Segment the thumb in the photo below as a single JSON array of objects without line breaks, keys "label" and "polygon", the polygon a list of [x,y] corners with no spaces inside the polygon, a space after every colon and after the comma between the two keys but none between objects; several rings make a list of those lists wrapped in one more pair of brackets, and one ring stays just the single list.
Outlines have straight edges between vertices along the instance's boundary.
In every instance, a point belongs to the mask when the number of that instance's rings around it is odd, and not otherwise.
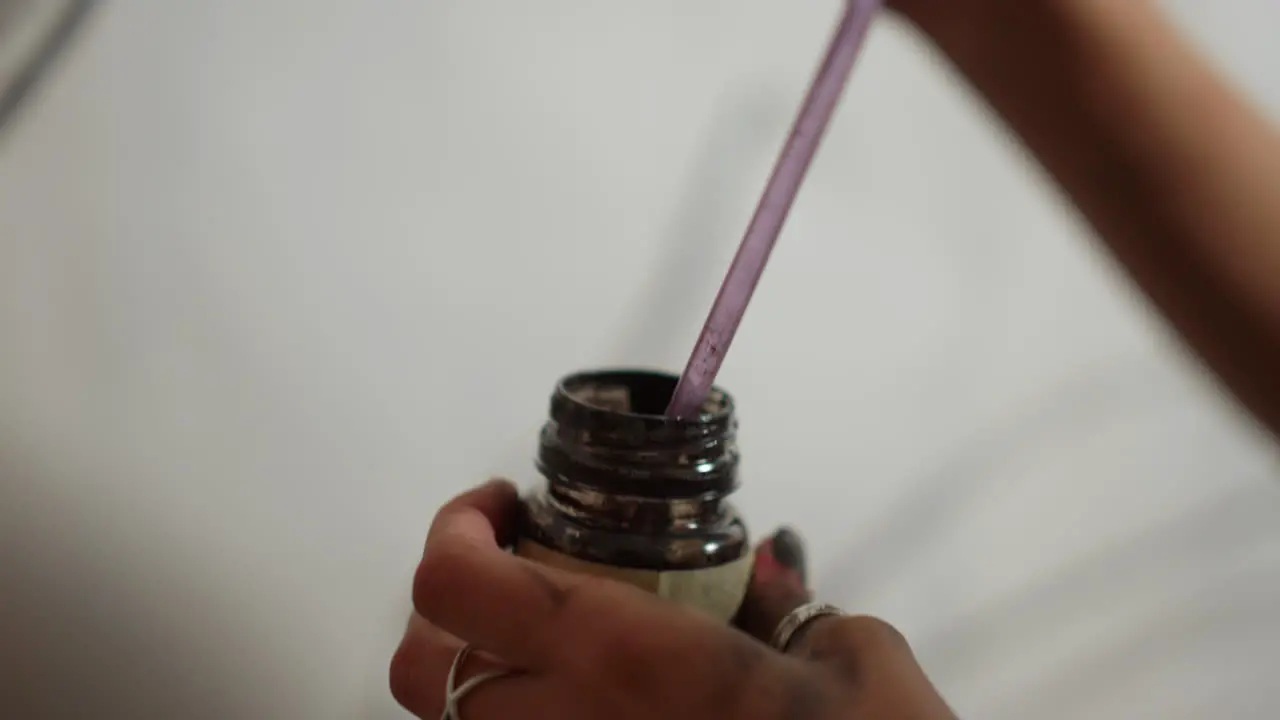
[{"label": "thumb", "polygon": [[811,599],[807,584],[806,556],[803,541],[793,529],[783,527],[758,545],[755,554],[753,571],[748,591],[735,621],[736,626],[761,641],[767,643],[780,622],[793,610]]}]

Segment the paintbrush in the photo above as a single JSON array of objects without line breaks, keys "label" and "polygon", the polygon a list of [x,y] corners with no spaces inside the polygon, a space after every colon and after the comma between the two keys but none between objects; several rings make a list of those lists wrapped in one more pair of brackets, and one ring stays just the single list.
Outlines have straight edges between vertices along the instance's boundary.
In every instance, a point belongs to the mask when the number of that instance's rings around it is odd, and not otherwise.
[{"label": "paintbrush", "polygon": [[728,271],[666,411],[668,417],[689,417],[697,414],[712,386],[800,187],[836,107],[871,22],[883,4],[883,0],[848,0],[822,63],[802,105],[733,261]]}]

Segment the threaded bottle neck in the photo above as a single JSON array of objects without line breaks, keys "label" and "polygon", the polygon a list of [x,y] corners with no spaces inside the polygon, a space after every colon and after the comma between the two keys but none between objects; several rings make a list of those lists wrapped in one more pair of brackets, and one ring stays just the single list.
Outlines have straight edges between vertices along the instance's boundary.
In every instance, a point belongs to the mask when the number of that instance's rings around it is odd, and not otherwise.
[{"label": "threaded bottle neck", "polygon": [[749,551],[747,531],[726,498],[737,486],[736,420],[731,397],[714,389],[696,418],[670,419],[661,415],[678,381],[674,375],[642,371],[605,371],[574,374],[559,383],[550,402],[550,416],[541,433],[537,467],[548,483],[525,502],[525,534],[528,539],[568,556],[605,565],[666,571],[713,567],[736,561]]},{"label": "threaded bottle neck", "polygon": [[575,374],[562,380],[551,397],[549,419],[542,429],[537,467],[553,486],[562,485],[568,489],[664,501],[720,498],[736,489],[738,458],[736,439],[737,422],[731,396],[714,388],[696,417],[673,419],[662,414],[678,380],[674,375],[643,371],[605,371]]}]

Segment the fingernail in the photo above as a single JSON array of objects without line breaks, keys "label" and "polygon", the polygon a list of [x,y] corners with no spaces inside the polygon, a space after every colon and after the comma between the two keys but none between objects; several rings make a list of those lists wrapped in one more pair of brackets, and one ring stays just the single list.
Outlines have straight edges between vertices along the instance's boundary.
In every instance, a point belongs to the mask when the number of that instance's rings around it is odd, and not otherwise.
[{"label": "fingernail", "polygon": [[776,532],[772,539],[772,553],[777,562],[787,568],[799,574],[802,580],[807,583],[807,568],[804,544],[798,533],[788,527],[783,527]]}]

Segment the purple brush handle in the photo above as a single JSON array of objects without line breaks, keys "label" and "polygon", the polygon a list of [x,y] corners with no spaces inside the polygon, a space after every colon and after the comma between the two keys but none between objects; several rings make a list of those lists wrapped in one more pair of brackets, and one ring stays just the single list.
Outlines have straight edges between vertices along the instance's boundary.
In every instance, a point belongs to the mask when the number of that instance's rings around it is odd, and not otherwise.
[{"label": "purple brush handle", "polygon": [[697,342],[666,411],[668,417],[688,417],[696,414],[708,394],[740,323],[771,252],[834,111],[871,22],[884,0],[849,0],[822,64],[802,106],[735,257],[721,287]]}]

